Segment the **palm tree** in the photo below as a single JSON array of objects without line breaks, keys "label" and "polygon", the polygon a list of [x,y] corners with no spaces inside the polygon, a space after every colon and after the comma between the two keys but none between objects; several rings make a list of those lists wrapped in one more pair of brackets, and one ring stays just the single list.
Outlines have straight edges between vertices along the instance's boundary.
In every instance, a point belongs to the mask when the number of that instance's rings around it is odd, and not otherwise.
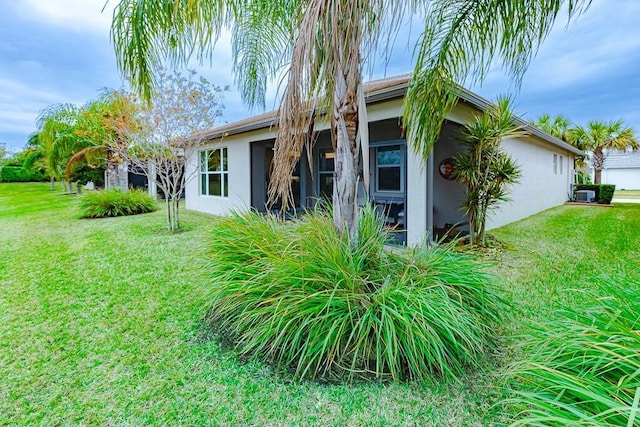
[{"label": "palm tree", "polygon": [[55,172],[48,167],[48,163],[46,157],[46,150],[43,139],[38,131],[30,135],[28,139],[27,145],[24,151],[24,161],[22,166],[24,170],[31,170],[36,167],[40,169],[45,169],[47,174],[49,175],[51,186],[51,191],[55,190]]},{"label": "palm tree", "polygon": [[569,140],[576,146],[591,153],[591,163],[595,173],[594,180],[595,184],[601,184],[601,173],[605,166],[607,154],[608,150],[635,150],[640,148],[634,132],[632,128],[625,126],[622,120],[608,122],[596,121],[590,121],[586,128],[581,126],[577,126],[569,131]]},{"label": "palm tree", "polygon": [[559,114],[553,117],[548,114],[544,114],[538,118],[534,124],[537,127],[546,133],[556,138],[565,142],[569,142],[568,132],[571,124],[570,120],[566,116]]},{"label": "palm tree", "polygon": [[48,107],[42,111],[37,120],[39,129],[38,134],[38,139],[44,149],[44,156],[46,160],[47,169],[51,176],[63,180],[66,164],[73,154],[90,145],[88,141],[83,137],[76,134],[75,127],[81,110],[76,106],[72,104],[56,104]]},{"label": "palm tree", "polygon": [[78,136],[84,138],[88,145],[74,153],[67,161],[65,169],[67,181],[76,166],[84,163],[94,166],[105,164],[108,169],[115,171],[116,186],[120,188],[120,176],[117,167],[125,161],[128,148],[127,129],[135,125],[135,105],[125,96],[116,91],[104,90],[99,97],[85,105],[79,112],[75,126],[74,133]]},{"label": "palm tree", "polygon": [[[213,58],[215,42],[223,28],[231,28],[235,75],[243,98],[250,105],[263,104],[267,80],[288,69],[287,83],[279,111],[279,128],[275,148],[273,178],[270,185],[270,200],[280,198],[285,206],[291,199],[291,173],[303,151],[313,140],[308,134],[317,115],[325,113],[331,124],[332,139],[336,155],[333,201],[334,225],[342,232],[355,237],[357,231],[356,199],[359,153],[368,150],[367,118],[362,87],[362,71],[364,62],[371,59],[378,46],[388,47],[406,14],[428,11],[425,33],[420,43],[416,70],[406,98],[405,122],[408,127],[408,139],[417,153],[427,157],[439,133],[446,114],[456,101],[459,88],[454,82],[463,84],[471,80],[481,80],[495,55],[500,55],[515,77],[521,76],[540,42],[548,33],[555,19],[565,5],[571,17],[588,5],[590,0],[488,0],[482,1],[414,0],[230,0],[217,2],[188,0],[121,0],[114,12],[112,36],[120,67],[136,89],[148,100],[154,88],[154,73],[167,59],[175,65],[185,65],[195,50],[200,59]],[[363,168],[367,168],[367,156],[363,156]]]},{"label": "palm tree", "polygon": [[78,110],[76,106],[72,104],[56,104],[48,107],[41,112],[37,119],[37,124],[39,129],[38,138],[42,143],[44,150],[48,169],[52,172],[56,178],[62,178],[64,165],[70,156],[75,152],[79,150],[79,139],[73,132],[73,128],[77,119]]},{"label": "palm tree", "polygon": [[132,114],[131,106],[126,99],[111,91],[105,91],[101,96],[81,107],[70,104],[58,104],[50,106],[42,112],[38,119],[39,131],[37,135],[38,148],[34,151],[33,156],[44,156],[49,173],[56,178],[69,180],[70,174],[79,163],[85,162],[89,164],[101,164],[106,162],[108,167],[119,163],[123,157],[120,153],[127,148],[118,127],[131,120]]}]

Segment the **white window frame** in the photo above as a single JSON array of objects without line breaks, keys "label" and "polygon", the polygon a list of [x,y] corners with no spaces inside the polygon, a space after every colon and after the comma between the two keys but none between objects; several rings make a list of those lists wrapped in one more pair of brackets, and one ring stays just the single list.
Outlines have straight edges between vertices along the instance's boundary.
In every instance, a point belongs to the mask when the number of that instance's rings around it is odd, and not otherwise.
[{"label": "white window frame", "polygon": [[[317,190],[317,194],[320,195],[322,191],[321,185],[323,176],[328,176],[334,178],[333,184],[335,185],[335,151],[331,148],[322,148],[318,150],[318,158],[319,160],[323,152],[327,155],[327,158],[331,158],[334,162],[334,169],[328,170],[330,169],[320,169],[320,159],[318,162],[318,177]],[[331,155],[332,157],[328,156]]]},{"label": "white window frame", "polygon": [[[200,192],[201,196],[229,198],[229,186],[228,177],[229,173],[228,156],[228,147],[220,147],[213,149],[208,149],[199,151],[198,159],[199,157]],[[221,178],[220,190],[221,194],[210,194],[209,181],[209,176],[218,174]],[[208,159],[218,150],[220,153],[220,170],[208,170]]]},{"label": "white window frame", "polygon": [[[405,151],[402,143],[386,143],[383,145],[377,145],[374,147],[374,171],[375,193],[388,194],[397,194],[405,192],[405,180],[406,166]],[[400,189],[396,190],[381,190],[379,187],[379,172],[381,168],[390,168],[392,167],[400,169]],[[400,151],[400,163],[396,165],[378,165],[378,149],[392,147],[394,146],[398,146]]]},{"label": "white window frame", "polygon": [[556,176],[558,173],[558,154],[553,153],[553,172]]},{"label": "white window frame", "polygon": [[560,175],[563,175],[564,173],[563,168],[564,160],[564,156],[560,155],[559,158],[559,162],[560,166],[559,169]]}]

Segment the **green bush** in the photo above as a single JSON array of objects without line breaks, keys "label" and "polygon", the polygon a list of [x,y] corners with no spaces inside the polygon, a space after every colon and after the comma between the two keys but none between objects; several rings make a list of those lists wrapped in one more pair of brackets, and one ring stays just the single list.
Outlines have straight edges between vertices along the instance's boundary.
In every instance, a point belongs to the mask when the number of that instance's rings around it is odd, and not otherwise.
[{"label": "green bush", "polygon": [[589,303],[578,309],[563,309],[558,317],[544,322],[544,326],[532,328],[528,344],[533,350],[529,359],[516,367],[514,375],[520,385],[512,402],[521,411],[512,426],[640,426],[640,309],[640,281],[635,280],[602,281],[598,294],[588,294]]},{"label": "green bush", "polygon": [[93,182],[96,187],[100,187],[104,186],[104,180],[105,166],[94,167],[84,164],[73,169],[73,171],[70,176],[71,182],[77,182],[82,185],[86,185],[89,181]]},{"label": "green bush", "polygon": [[615,190],[615,185],[605,184],[576,184],[575,187],[575,191],[582,190],[591,190],[595,192],[595,200],[600,204],[610,204],[614,194]]},{"label": "green bush", "polygon": [[387,250],[384,245],[389,236],[373,209],[367,208],[359,216],[359,240],[354,245],[336,232],[329,214],[316,212],[288,222],[254,213],[237,214],[217,221],[212,234],[210,257],[212,304],[209,314],[210,325],[222,338],[231,342],[242,357],[256,357],[276,366],[292,371],[296,378],[316,378],[350,380],[355,378],[414,379],[436,374],[448,378],[456,377],[466,368],[478,367],[505,306],[492,288],[490,278],[482,266],[467,255],[457,254],[445,247]]},{"label": "green bush", "polygon": [[614,194],[615,190],[615,185],[607,184],[603,184],[601,185],[600,186],[600,190],[599,194],[598,203],[605,204],[610,204]]},{"label": "green bush", "polygon": [[24,169],[20,166],[5,166],[0,167],[0,182],[39,182],[49,180],[41,171],[35,170],[33,171]]},{"label": "green bush", "polygon": [[89,192],[80,199],[81,215],[84,218],[93,218],[112,217],[133,215],[151,212],[158,209],[156,201],[145,192],[138,190],[130,190],[124,193],[119,189],[104,190]]}]

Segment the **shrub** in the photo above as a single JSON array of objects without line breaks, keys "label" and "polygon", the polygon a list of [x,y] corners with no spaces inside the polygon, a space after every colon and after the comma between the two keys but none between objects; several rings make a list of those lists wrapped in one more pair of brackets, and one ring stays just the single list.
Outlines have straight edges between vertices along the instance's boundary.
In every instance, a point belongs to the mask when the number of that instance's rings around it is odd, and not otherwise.
[{"label": "shrub", "polygon": [[86,185],[89,181],[93,182],[96,187],[100,187],[104,186],[104,180],[105,166],[92,167],[86,164],[83,164],[79,166],[74,168],[70,176],[70,182],[76,182],[82,185]]},{"label": "shrub", "polygon": [[529,359],[516,367],[515,376],[520,386],[512,402],[522,409],[513,426],[640,426],[640,317],[640,281],[628,280],[615,282],[602,281],[598,292],[601,296],[588,294],[589,303],[581,309],[564,309],[558,318],[548,320],[543,327],[533,328],[528,344],[534,350]]},{"label": "shrub", "polygon": [[81,215],[84,218],[93,218],[112,217],[141,214],[158,210],[156,201],[145,192],[138,190],[131,190],[123,193],[120,189],[110,189],[92,192],[89,192],[80,199]]},{"label": "shrub", "polygon": [[45,181],[48,179],[44,174],[37,170],[26,170],[20,166],[5,166],[0,167],[0,182],[36,182]]},{"label": "shrub", "polygon": [[600,204],[610,204],[614,194],[615,190],[615,185],[605,184],[576,184],[575,187],[575,191],[582,190],[591,190],[595,192],[595,200]]},{"label": "shrub", "polygon": [[601,185],[600,186],[600,190],[599,194],[598,203],[605,204],[610,204],[614,194],[615,190],[615,185],[607,184],[603,184]]},{"label": "shrub", "polygon": [[453,253],[450,248],[422,246],[412,249],[390,251],[384,248],[388,235],[372,208],[367,208],[359,215],[359,239],[354,245],[335,231],[330,214],[316,212],[290,222],[252,212],[221,219],[216,223],[211,241],[212,305],[208,315],[212,326],[221,337],[232,342],[241,356],[259,358],[277,367],[291,370],[297,378],[317,378],[349,380],[354,378],[415,379],[434,374],[449,378],[457,376],[467,367],[477,367],[494,333],[494,327],[505,307],[492,288],[490,279],[483,267],[467,255]]}]

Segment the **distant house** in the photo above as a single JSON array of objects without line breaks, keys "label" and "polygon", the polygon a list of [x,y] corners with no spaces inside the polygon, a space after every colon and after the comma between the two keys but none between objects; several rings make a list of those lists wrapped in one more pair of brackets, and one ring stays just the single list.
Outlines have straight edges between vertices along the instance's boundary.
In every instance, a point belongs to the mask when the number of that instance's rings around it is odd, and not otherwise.
[{"label": "distant house", "polygon": [[[365,86],[370,140],[370,189],[369,198],[386,217],[388,225],[401,229],[396,240],[409,245],[419,243],[426,237],[440,234],[452,227],[463,230],[469,227],[460,206],[464,196],[462,186],[446,177],[450,161],[459,151],[458,135],[462,125],[489,106],[489,102],[468,91],[463,92],[459,102],[448,116],[426,165],[413,153],[404,136],[401,127],[403,100],[409,81],[408,75],[370,82]],[[198,175],[197,179],[191,179],[186,188],[186,208],[222,216],[234,210],[255,209],[266,212],[267,191],[276,133],[275,124],[276,112],[270,112],[216,128],[205,133],[208,143],[189,155],[186,176]],[[504,140],[503,146],[521,166],[522,175],[519,184],[512,186],[511,201],[502,206],[492,218],[489,227],[495,228],[561,204],[567,200],[573,181],[574,156],[584,154],[575,148],[521,121],[529,136]],[[296,204],[299,209],[311,207],[322,197],[330,197],[333,184],[334,153],[327,124],[319,120],[315,128],[318,136],[314,146],[312,168],[303,156],[293,174],[293,190]]]},{"label": "distant house", "polygon": [[608,154],[606,160],[601,179],[602,183],[611,184],[616,185],[616,189],[636,190],[640,189],[640,152],[625,152],[615,151]]}]

